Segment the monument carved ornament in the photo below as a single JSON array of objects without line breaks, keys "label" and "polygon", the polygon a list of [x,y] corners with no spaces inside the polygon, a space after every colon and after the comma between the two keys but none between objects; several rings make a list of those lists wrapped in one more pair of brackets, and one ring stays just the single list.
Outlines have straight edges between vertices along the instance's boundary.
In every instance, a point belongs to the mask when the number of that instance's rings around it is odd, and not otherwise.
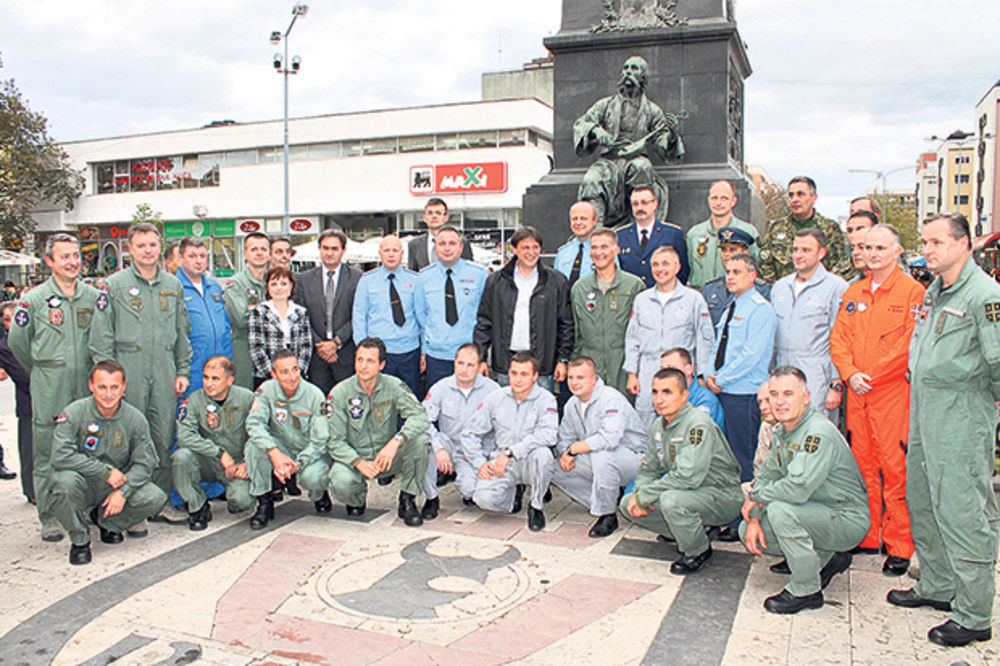
[{"label": "monument carved ornament", "polygon": [[687,24],[687,18],[678,16],[676,10],[677,0],[604,0],[605,15],[601,22],[592,28],[592,32],[614,32],[653,28],[676,27]]}]

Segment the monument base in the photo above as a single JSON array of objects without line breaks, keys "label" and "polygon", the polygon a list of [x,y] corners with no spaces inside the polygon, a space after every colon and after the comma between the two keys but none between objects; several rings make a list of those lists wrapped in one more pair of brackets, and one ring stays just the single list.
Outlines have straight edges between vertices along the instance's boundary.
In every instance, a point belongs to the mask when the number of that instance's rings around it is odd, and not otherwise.
[{"label": "monument base", "polygon": [[[766,224],[765,206],[761,198],[744,176],[729,164],[701,164],[696,166],[658,166],[655,171],[669,187],[669,203],[667,221],[687,229],[709,217],[707,198],[710,184],[717,180],[727,180],[734,185],[738,199],[734,214],[763,230]],[[582,168],[555,169],[528,189],[523,199],[523,223],[535,227],[542,234],[544,241],[543,252],[553,252],[571,236],[569,225],[569,208],[577,199],[578,190],[586,169]]]}]

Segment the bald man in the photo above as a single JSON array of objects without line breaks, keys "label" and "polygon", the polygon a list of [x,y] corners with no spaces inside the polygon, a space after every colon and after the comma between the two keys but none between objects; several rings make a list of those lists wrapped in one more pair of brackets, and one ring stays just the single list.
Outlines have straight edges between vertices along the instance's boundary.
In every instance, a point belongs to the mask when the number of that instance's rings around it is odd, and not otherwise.
[{"label": "bald man", "polygon": [[368,272],[360,278],[355,295],[352,322],[355,344],[369,337],[376,337],[382,340],[386,347],[386,363],[382,372],[400,379],[417,395],[419,389],[420,361],[420,329],[414,309],[414,291],[418,277],[416,273],[402,266],[403,251],[399,237],[387,234],[381,241],[379,251],[381,266]]}]

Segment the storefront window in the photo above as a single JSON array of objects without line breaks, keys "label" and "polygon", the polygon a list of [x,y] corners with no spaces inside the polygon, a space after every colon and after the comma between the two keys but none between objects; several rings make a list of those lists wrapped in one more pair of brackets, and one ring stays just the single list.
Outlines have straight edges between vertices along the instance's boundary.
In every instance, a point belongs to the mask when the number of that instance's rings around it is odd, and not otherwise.
[{"label": "storefront window", "polygon": [[109,163],[95,165],[95,175],[96,193],[101,194],[114,193],[114,169],[113,165]]},{"label": "storefront window", "polygon": [[342,145],[338,142],[314,144],[309,145],[309,159],[334,159],[342,157]]},{"label": "storefront window", "polygon": [[183,171],[182,180],[184,189],[194,188],[198,187],[198,178],[199,160],[198,155],[185,155],[183,158]]},{"label": "storefront window", "polygon": [[444,135],[437,135],[437,150],[453,150],[457,149],[458,143],[457,135],[453,134],[448,134]]},{"label": "storefront window", "polygon": [[524,129],[515,129],[511,130],[499,130],[499,145],[504,146],[525,145],[525,135],[526,133]]},{"label": "storefront window", "polygon": [[[290,146],[289,151],[289,161],[301,161],[309,159],[309,145],[299,145],[297,146]],[[283,151],[282,153],[282,162],[283,160]]]},{"label": "storefront window", "polygon": [[399,152],[403,153],[406,152],[433,151],[435,146],[434,135],[422,135],[418,136],[399,137]]},{"label": "storefront window", "polygon": [[199,182],[201,187],[214,186],[219,186],[219,172],[220,166],[223,156],[221,153],[208,153],[199,156]]},{"label": "storefront window", "polygon": [[251,148],[250,150],[228,151],[225,155],[225,163],[226,167],[237,166],[252,165],[257,163],[257,150]]},{"label": "storefront window", "polygon": [[123,160],[115,162],[115,192],[119,193],[130,192],[130,179],[129,164],[128,160]]},{"label": "storefront window", "polygon": [[345,143],[345,151],[344,153],[345,157],[355,157],[363,154],[363,141],[353,141]]},{"label": "storefront window", "polygon": [[459,135],[458,144],[460,149],[491,148],[496,147],[497,143],[497,131],[486,131],[484,132],[467,132]]},{"label": "storefront window", "polygon": [[396,138],[384,138],[365,141],[363,145],[364,154],[368,155],[379,154],[388,154],[396,152]]},{"label": "storefront window", "polygon": [[212,242],[212,253],[214,272],[215,277],[230,277],[236,272],[236,240],[233,236],[224,238],[214,238]]},{"label": "storefront window", "polygon": [[117,271],[119,262],[118,250],[114,243],[106,243],[103,250],[102,270],[107,276]]},{"label": "storefront window", "polygon": [[182,158],[175,156],[173,157],[164,157],[156,160],[156,166],[155,177],[157,190],[169,190],[181,187],[182,167]]},{"label": "storefront window", "polygon": [[258,163],[269,163],[283,160],[283,147],[267,147],[258,149]]}]

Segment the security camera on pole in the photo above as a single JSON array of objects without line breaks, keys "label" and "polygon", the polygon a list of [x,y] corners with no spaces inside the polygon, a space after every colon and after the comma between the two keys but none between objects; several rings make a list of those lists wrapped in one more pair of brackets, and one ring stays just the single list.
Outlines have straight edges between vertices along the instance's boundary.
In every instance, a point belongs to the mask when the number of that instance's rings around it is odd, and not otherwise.
[{"label": "security camera on pole", "polygon": [[283,148],[284,201],[282,235],[288,235],[289,231],[289,145],[288,122],[288,77],[292,74],[297,74],[301,64],[301,57],[295,54],[289,63],[288,56],[288,37],[299,16],[304,16],[308,11],[308,5],[301,3],[296,3],[292,9],[293,18],[283,35],[280,31],[272,31],[270,41],[274,46],[284,41],[284,55],[276,53],[273,58],[273,65],[276,72],[284,76]]}]

